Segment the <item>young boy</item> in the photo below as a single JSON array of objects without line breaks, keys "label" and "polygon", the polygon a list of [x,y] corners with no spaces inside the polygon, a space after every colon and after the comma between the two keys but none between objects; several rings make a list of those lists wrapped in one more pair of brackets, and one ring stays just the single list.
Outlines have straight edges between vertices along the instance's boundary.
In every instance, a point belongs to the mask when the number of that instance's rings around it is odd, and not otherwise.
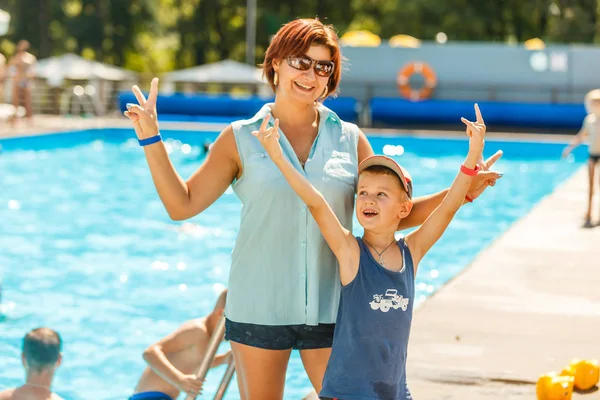
[{"label": "young boy", "polygon": [[573,139],[569,145],[564,150],[562,154],[563,158],[567,156],[579,145],[583,142],[584,138],[588,137],[588,144],[589,158],[588,162],[589,182],[589,187],[587,209],[584,220],[584,227],[588,228],[592,227],[591,216],[591,212],[594,189],[594,177],[596,164],[600,159],[600,89],[595,89],[586,94],[584,102],[585,107],[588,114],[585,118],[582,126],[579,132]]},{"label": "young boy", "polygon": [[480,112],[476,104],[477,121],[473,123],[463,118],[469,137],[469,152],[456,178],[444,200],[423,225],[400,240],[395,240],[395,232],[401,219],[409,215],[412,207],[412,181],[407,171],[390,158],[383,156],[372,156],[359,163],[356,208],[357,219],[364,229],[364,236],[356,239],[340,222],[324,198],[290,162],[283,154],[279,141],[278,120],[267,130],[268,115],[258,131],[253,132],[293,189],[306,204],[338,261],[342,289],[331,356],[326,371],[320,395],[322,399],[365,400],[406,400],[411,398],[406,382],[406,368],[407,348],[412,316],[414,293],[414,280],[418,264],[432,246],[440,237],[464,201],[473,176],[477,174],[476,165],[484,146],[485,126]]},{"label": "young boy", "polygon": [[[213,310],[207,317],[188,321],[182,325],[174,332],[147,348],[142,355],[149,366],[145,370],[130,400],[174,400],[182,392],[195,398],[202,390],[203,381],[196,377],[196,373],[202,363],[204,357],[213,332],[223,315],[226,301],[227,289],[221,293]],[[231,352],[216,356],[212,364],[211,368],[227,363],[231,360]]]},{"label": "young boy", "polygon": [[62,358],[61,352],[62,342],[58,333],[48,328],[38,328],[27,333],[23,340],[22,362],[26,372],[26,383],[17,388],[9,389],[0,392],[0,400],[62,400],[62,398],[52,392],[51,387],[52,381],[57,368],[60,366]]}]

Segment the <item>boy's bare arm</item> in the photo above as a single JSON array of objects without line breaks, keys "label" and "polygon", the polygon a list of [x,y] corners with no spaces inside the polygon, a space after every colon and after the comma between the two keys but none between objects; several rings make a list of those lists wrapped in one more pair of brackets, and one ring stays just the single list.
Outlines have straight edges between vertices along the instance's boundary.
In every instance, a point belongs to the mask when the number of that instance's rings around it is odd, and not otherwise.
[{"label": "boy's bare arm", "polygon": [[181,389],[182,381],[189,377],[174,367],[168,359],[166,354],[182,351],[188,348],[191,350],[194,345],[197,345],[208,340],[208,335],[203,325],[197,320],[192,320],[185,323],[175,331],[149,347],[143,352],[143,357],[153,371],[163,379],[175,386]]},{"label": "boy's bare arm", "polygon": [[567,147],[563,150],[562,157],[564,158],[569,155],[572,151],[582,143],[584,139],[587,135],[587,130],[586,125],[587,117],[586,117],[581,128],[577,135],[573,138]]},{"label": "boy's bare arm", "polygon": [[215,356],[211,365],[210,368],[214,368],[224,364],[227,364],[232,358],[232,354],[231,350],[223,354],[217,355]]},{"label": "boy's bare arm", "polygon": [[[358,246],[351,232],[344,228],[335,214],[321,193],[313,187],[311,183],[295,169],[289,161],[284,157],[279,142],[278,119],[272,128],[265,128],[270,116],[267,116],[263,122],[259,131],[254,131],[253,135],[257,137],[273,161],[280,170],[292,188],[308,207],[318,225],[324,237],[340,264],[341,274],[345,274],[343,270],[354,264],[353,259],[358,260],[359,251]],[[344,283],[344,277],[341,282]]]},{"label": "boy's bare arm", "polygon": [[[406,240],[411,250],[415,268],[416,268],[423,257],[441,236],[464,201],[465,196],[471,184],[473,177],[463,172],[459,171],[457,176],[441,204],[435,210],[426,220],[421,227],[408,235]],[[478,107],[475,106],[478,122],[474,123],[465,120],[467,125],[467,129],[470,140],[469,152],[463,165],[467,168],[473,170],[475,167],[483,149],[483,145],[485,134],[485,126]]]}]

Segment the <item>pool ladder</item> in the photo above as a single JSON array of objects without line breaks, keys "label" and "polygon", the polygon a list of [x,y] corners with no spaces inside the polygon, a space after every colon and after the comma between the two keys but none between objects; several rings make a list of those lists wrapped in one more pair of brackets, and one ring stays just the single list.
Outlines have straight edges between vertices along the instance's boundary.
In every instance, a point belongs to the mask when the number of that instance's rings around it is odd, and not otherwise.
[{"label": "pool ladder", "polygon": [[[216,327],[209,342],[206,354],[198,371],[197,375],[198,379],[204,380],[216,355],[218,347],[224,336],[225,332],[225,317],[223,317]],[[235,365],[232,357],[227,365],[226,371],[224,374],[213,400],[222,400],[235,372]],[[195,400],[197,396],[188,395],[185,400]]]}]

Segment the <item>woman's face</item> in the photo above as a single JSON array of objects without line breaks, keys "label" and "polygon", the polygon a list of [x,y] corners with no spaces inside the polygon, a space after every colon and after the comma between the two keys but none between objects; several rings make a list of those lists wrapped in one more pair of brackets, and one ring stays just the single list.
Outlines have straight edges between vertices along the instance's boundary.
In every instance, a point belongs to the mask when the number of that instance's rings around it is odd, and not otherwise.
[{"label": "woman's face", "polygon": [[[279,96],[285,96],[306,104],[311,104],[323,95],[329,81],[333,68],[339,67],[331,65],[331,55],[330,51],[327,47],[320,45],[312,45],[304,55],[298,55],[301,57],[292,57],[289,59],[279,60],[274,64],[274,68],[278,75],[278,82],[276,93]],[[312,64],[309,69],[303,70],[299,69],[307,66],[312,60]]]}]

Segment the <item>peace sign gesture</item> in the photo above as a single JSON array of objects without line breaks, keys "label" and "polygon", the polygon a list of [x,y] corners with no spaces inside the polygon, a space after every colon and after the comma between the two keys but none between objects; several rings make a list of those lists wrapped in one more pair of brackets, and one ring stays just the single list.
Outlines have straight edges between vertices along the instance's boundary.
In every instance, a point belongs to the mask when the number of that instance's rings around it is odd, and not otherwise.
[{"label": "peace sign gesture", "polygon": [[485,139],[486,129],[485,123],[478,105],[475,104],[476,121],[473,122],[461,117],[461,121],[466,124],[466,132],[469,137],[469,152],[477,152],[477,164],[481,169],[473,179],[467,194],[471,199],[475,199],[481,195],[488,186],[495,186],[496,180],[501,178],[504,174],[489,170],[491,167],[504,153],[500,150],[485,161],[483,159],[483,151]]},{"label": "peace sign gesture", "polygon": [[279,133],[279,120],[276,118],[273,127],[267,128],[268,121],[270,120],[271,115],[267,114],[262,123],[258,131],[253,131],[252,135],[258,138],[258,139],[268,153],[272,160],[274,160],[282,156],[282,150],[279,141],[280,134]]},{"label": "peace sign gesture", "polygon": [[127,111],[123,114],[133,122],[134,129],[139,140],[155,136],[159,133],[159,129],[156,108],[158,92],[158,78],[154,78],[151,83],[150,92],[147,100],[137,84],[133,86],[132,90],[139,104],[140,105],[128,103],[127,106]]},{"label": "peace sign gesture", "polygon": [[[483,150],[486,128],[481,112],[477,104],[474,105],[476,116],[476,122],[472,122],[462,117],[461,120],[467,126],[466,131],[467,135],[470,139],[469,143],[470,145],[470,151],[477,151],[480,155]],[[477,157],[481,159],[481,156]]]}]

